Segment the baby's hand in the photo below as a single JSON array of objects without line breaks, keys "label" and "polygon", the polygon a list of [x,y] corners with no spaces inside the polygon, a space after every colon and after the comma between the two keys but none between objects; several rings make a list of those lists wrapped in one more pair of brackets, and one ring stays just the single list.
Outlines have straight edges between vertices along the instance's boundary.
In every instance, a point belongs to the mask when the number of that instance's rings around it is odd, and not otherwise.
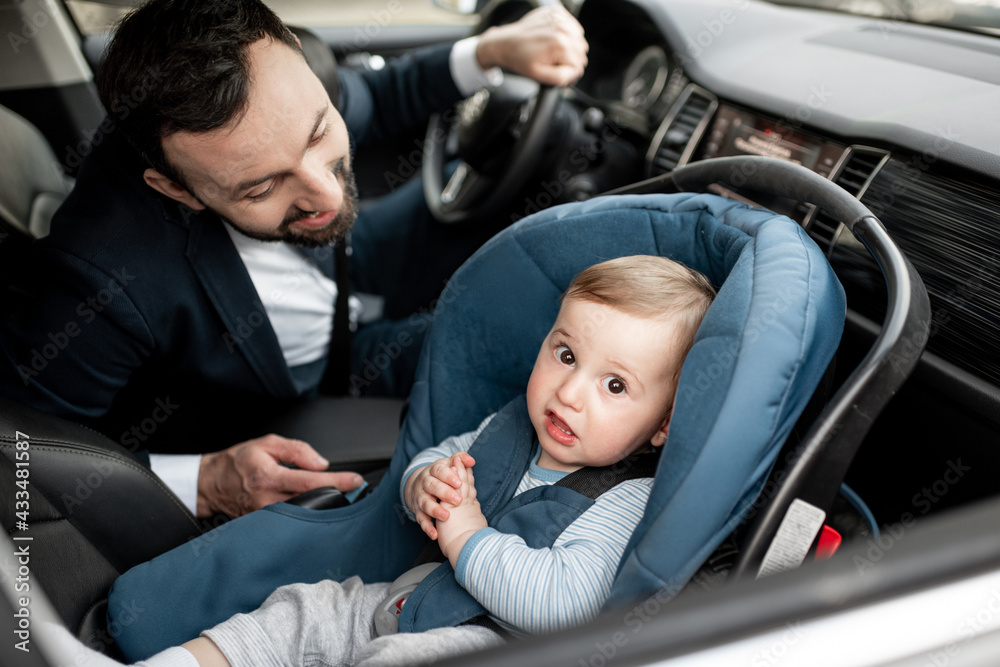
[{"label": "baby's hand", "polygon": [[462,483],[458,490],[461,500],[457,503],[443,502],[450,511],[450,518],[438,523],[439,547],[455,568],[462,549],[469,538],[478,531],[488,526],[487,521],[481,510],[478,500],[472,470],[465,467],[461,458],[453,457],[454,471]]},{"label": "baby's hand", "polygon": [[404,500],[407,506],[415,516],[418,524],[431,539],[438,540],[438,532],[434,523],[435,519],[445,522],[450,515],[448,510],[438,503],[445,502],[456,505],[462,501],[462,496],[458,490],[462,485],[462,481],[454,466],[455,461],[461,461],[463,468],[474,466],[476,461],[467,453],[462,452],[452,457],[442,458],[429,465],[420,468],[411,475],[404,488]]}]

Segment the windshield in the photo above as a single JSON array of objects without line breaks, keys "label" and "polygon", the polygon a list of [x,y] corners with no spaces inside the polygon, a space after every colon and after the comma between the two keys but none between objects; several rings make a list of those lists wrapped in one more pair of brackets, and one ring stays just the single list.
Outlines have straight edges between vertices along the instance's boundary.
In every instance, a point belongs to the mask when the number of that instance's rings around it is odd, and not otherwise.
[{"label": "windshield", "polygon": [[[311,27],[355,27],[360,29],[364,37],[372,37],[384,28],[397,29],[421,25],[472,25],[477,18],[441,8],[431,0],[350,0],[264,0],[286,23]],[[64,0],[82,35],[91,35],[109,32],[117,21],[133,7],[142,4],[143,0]]]},{"label": "windshield", "polygon": [[891,20],[933,24],[1000,35],[1000,0],[770,0],[775,4],[817,8]]}]

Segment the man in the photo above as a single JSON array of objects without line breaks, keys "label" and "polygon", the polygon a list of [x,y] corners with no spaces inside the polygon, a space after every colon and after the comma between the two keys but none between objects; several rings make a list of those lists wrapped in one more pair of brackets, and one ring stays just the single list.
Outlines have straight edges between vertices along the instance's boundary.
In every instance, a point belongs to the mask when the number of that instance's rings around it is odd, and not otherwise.
[{"label": "man", "polygon": [[[257,0],[152,0],[123,21],[109,47],[97,84],[109,116],[71,194],[54,218],[50,235],[36,247],[42,298],[7,321],[0,339],[6,362],[0,370],[0,392],[23,403],[77,421],[103,424],[117,412],[135,415],[137,403],[170,414],[170,391],[180,387],[207,402],[228,394],[279,400],[314,395],[326,370],[336,299],[331,244],[341,241],[358,216],[351,149],[423,123],[432,111],[449,107],[505,68],[553,85],[569,84],[583,74],[587,48],[580,26],[561,6],[536,10],[517,23],[488,30],[478,38],[421,52],[372,74],[342,73],[337,106],[303,59],[297,40],[273,13]],[[152,466],[199,516],[237,515],[321,486],[354,489],[362,480],[354,473],[321,473],[328,465],[308,444],[271,434],[198,457],[151,457]],[[409,330],[407,321],[384,320],[361,327],[354,342],[354,365],[367,352]],[[397,262],[404,258],[371,256],[379,247],[353,246],[361,266]],[[219,446],[211,441],[180,443],[194,452]],[[412,338],[406,357],[413,363],[420,341]],[[411,220],[392,221],[403,234]]]}]

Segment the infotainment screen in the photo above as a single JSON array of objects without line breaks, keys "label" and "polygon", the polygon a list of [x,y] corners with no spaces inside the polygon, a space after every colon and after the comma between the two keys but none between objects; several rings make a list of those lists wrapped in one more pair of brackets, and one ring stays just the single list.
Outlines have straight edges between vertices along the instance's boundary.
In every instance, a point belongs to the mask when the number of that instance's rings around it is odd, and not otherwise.
[{"label": "infotainment screen", "polygon": [[[772,120],[723,103],[719,108],[700,148],[699,159],[727,156],[752,155],[771,157],[797,163],[827,178],[846,148],[802,130],[800,122]],[[755,196],[754,202],[791,216],[801,222],[808,208],[798,202],[780,201],[770,198],[765,201]]]},{"label": "infotainment screen", "polygon": [[735,122],[730,131],[730,137],[727,143],[731,150],[726,154],[750,154],[776,158],[800,164],[810,169],[814,167],[821,150],[820,146],[805,140],[796,133],[788,131],[783,132],[770,128],[761,129]]}]

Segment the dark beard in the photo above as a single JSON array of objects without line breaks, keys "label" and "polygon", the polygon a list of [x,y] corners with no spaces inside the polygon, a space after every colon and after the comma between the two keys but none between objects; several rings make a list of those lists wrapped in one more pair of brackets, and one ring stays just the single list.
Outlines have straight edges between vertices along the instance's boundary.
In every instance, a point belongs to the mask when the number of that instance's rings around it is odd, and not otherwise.
[{"label": "dark beard", "polygon": [[358,192],[353,170],[344,169],[343,174],[343,202],[337,214],[329,224],[322,228],[305,233],[293,230],[291,226],[294,222],[309,217],[310,213],[297,208],[284,219],[276,232],[264,233],[245,230],[223,216],[219,216],[236,231],[255,240],[267,242],[285,242],[304,247],[317,248],[333,245],[343,240],[355,222],[358,213],[357,206]]}]

